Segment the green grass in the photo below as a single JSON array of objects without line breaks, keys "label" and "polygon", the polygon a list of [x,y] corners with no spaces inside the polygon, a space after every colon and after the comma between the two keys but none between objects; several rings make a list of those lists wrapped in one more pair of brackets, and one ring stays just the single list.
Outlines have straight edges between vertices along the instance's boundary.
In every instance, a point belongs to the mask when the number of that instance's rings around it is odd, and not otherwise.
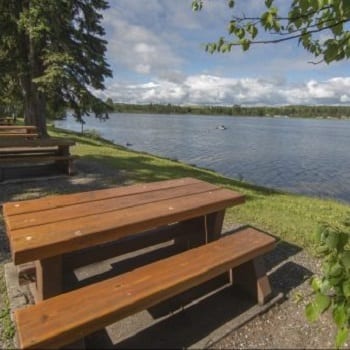
[{"label": "green grass", "polygon": [[14,326],[11,320],[10,315],[10,311],[9,302],[7,297],[3,266],[0,265],[0,295],[1,299],[0,304],[0,347],[7,348],[13,348],[13,339],[15,332]]},{"label": "green grass", "polygon": [[49,128],[51,135],[72,138],[78,143],[72,149],[72,153],[84,157],[104,162],[118,170],[124,170],[130,182],[148,182],[183,177],[195,177],[245,194],[247,199],[245,204],[228,209],[225,219],[227,223],[240,223],[253,225],[269,232],[289,242],[304,248],[312,252],[314,242],[313,235],[320,223],[325,222],[333,224],[342,222],[350,213],[350,206],[333,200],[327,200],[285,193],[257,186],[244,182],[224,177],[212,171],[187,165],[180,162],[133,151],[123,147],[114,145],[97,137],[87,138],[77,133],[65,132],[61,130]]}]

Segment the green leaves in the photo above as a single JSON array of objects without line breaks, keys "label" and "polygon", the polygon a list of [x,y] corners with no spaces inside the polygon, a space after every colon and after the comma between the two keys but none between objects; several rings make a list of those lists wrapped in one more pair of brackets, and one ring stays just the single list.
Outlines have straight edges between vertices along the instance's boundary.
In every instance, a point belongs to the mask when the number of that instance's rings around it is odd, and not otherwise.
[{"label": "green leaves", "polygon": [[345,328],[340,328],[337,333],[336,338],[336,347],[339,348],[345,343],[348,337],[349,333],[349,329],[344,327]]},{"label": "green leaves", "polygon": [[350,280],[347,280],[343,282],[342,286],[342,290],[345,297],[345,298],[350,299]]},{"label": "green leaves", "polygon": [[266,12],[262,14],[260,20],[261,24],[265,29],[266,30],[272,30],[272,29],[277,32],[279,31],[280,27],[280,23],[277,17],[278,11],[279,10],[275,7],[270,7]]},{"label": "green leaves", "polygon": [[203,5],[203,1],[199,0],[195,0],[193,1],[192,2],[192,10],[195,11],[200,11],[202,9]]},{"label": "green leaves", "polygon": [[350,251],[346,251],[342,254],[341,259],[341,261],[344,267],[349,271],[350,269]]},{"label": "green leaves", "polygon": [[[98,99],[91,91],[95,89],[103,89],[105,78],[113,75],[105,57],[107,42],[103,39],[104,31],[102,24],[102,11],[108,8],[106,0],[81,0],[77,1],[55,0],[43,0],[23,1],[7,0],[6,4],[8,8],[7,12],[3,12],[4,0],[0,6],[0,15],[1,29],[0,44],[0,70],[6,69],[6,81],[13,81],[20,89],[12,90],[12,98],[18,101],[23,101],[25,96],[29,97],[24,106],[24,115],[34,114],[36,119],[30,121],[44,127],[47,115],[44,111],[58,111],[67,107],[73,109],[78,116],[104,105],[103,101]],[[40,92],[44,98],[36,96]],[[39,99],[44,106],[38,105]],[[47,133],[43,128],[40,133]]]},{"label": "green leaves", "polygon": [[[321,57],[321,61],[328,63],[345,59],[350,58],[350,31],[347,25],[350,21],[350,1],[346,0],[290,0],[287,5],[280,8],[275,5],[274,0],[264,0],[266,9],[257,15],[243,14],[239,15],[235,12],[236,2],[233,0],[227,0],[227,6],[232,11],[233,19],[228,26],[228,33],[232,38],[231,40],[225,39],[225,46],[216,45],[216,49],[212,51],[213,45],[210,46],[210,52],[230,52],[232,47],[239,46],[245,51],[258,44],[275,44],[290,40],[295,40],[303,45],[304,49],[311,53],[316,57]],[[192,8],[196,11],[201,10],[206,1],[202,0],[192,0]],[[329,38],[326,40],[321,38]]]},{"label": "green leaves", "polygon": [[331,303],[331,299],[328,296],[321,293],[317,293],[315,298],[313,302],[308,304],[305,311],[306,312],[306,316],[310,323],[311,322],[315,322],[324,311],[327,310]]},{"label": "green leaves", "polygon": [[349,238],[350,234],[349,230],[348,219],[342,223],[332,226],[325,224],[320,227],[317,231],[315,237],[319,245],[317,250],[323,258],[323,275],[320,277],[313,277],[310,284],[314,294],[314,299],[306,306],[305,311],[307,319],[311,322],[315,322],[324,311],[331,307],[333,319],[338,329],[335,341],[336,347],[341,347],[345,342],[348,337],[350,321],[350,261]]},{"label": "green leaves", "polygon": [[233,8],[235,4],[234,0],[228,0],[228,6],[231,8]]}]

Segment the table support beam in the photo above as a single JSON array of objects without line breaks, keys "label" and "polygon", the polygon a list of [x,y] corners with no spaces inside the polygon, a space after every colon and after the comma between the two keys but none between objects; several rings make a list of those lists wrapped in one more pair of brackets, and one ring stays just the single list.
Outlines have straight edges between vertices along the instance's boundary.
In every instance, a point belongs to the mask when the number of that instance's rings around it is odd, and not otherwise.
[{"label": "table support beam", "polygon": [[62,256],[56,256],[54,257],[48,258],[41,260],[36,261],[35,265],[36,267],[36,292],[34,296],[36,303],[40,301],[44,300],[62,293],[63,286],[62,285],[63,281],[62,266]]}]

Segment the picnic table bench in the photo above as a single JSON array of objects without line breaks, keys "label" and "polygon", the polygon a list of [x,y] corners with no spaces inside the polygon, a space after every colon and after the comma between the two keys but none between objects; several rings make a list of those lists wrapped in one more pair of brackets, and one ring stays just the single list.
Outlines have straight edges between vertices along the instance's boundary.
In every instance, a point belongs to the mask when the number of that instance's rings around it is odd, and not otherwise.
[{"label": "picnic table bench", "polygon": [[0,117],[0,125],[11,125],[15,123],[15,118],[11,117]]},{"label": "picnic table bench", "polygon": [[[49,166],[54,165],[54,171],[64,173],[70,175],[73,173],[73,160],[76,158],[70,154],[70,147],[76,143],[72,140],[60,138],[33,138],[0,137],[0,181],[9,178],[25,176],[35,169],[35,174],[41,175],[45,173],[45,165]],[[31,167],[34,166],[40,166],[39,169]]]},{"label": "picnic table bench", "polygon": [[0,125],[0,138],[6,137],[19,138],[23,138],[27,139],[40,137],[39,136],[36,126],[20,125]]},{"label": "picnic table bench", "polygon": [[[260,304],[264,303],[271,294],[271,289],[260,257],[275,246],[275,238],[252,228],[247,228],[225,237],[220,237],[226,207],[244,203],[244,195],[193,178],[184,178],[137,185],[15,202],[8,202],[2,206],[14,265],[18,265],[35,261],[36,289],[36,304],[15,311],[14,317],[21,348],[57,348],[71,343],[118,320],[145,309],[233,269],[233,281],[255,296]],[[62,279],[65,258],[75,251],[81,259],[80,252],[91,248],[98,254],[89,254],[87,263],[111,255],[171,239],[188,240],[187,250],[174,255],[137,268],[109,279],[63,293]],[[122,250],[115,249],[120,241]]]}]

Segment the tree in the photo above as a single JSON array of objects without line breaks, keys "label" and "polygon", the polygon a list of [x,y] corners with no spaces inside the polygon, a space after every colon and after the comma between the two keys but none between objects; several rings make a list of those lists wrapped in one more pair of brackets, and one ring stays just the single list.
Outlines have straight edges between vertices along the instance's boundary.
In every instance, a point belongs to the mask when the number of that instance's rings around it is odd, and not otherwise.
[{"label": "tree", "polygon": [[[350,0],[292,0],[283,4],[283,8],[287,5],[288,9],[285,14],[281,14],[282,10],[275,6],[275,0],[264,0],[266,9],[258,16],[237,15],[236,10],[239,0],[228,0],[227,5],[232,11],[232,19],[228,25],[228,33],[234,39],[226,39],[222,37],[216,42],[206,44],[206,50],[211,53],[218,52],[230,52],[234,46],[239,46],[246,52],[252,45],[265,44],[274,44],[295,39],[308,51],[319,59],[314,63],[339,61],[350,57],[350,32],[347,25],[350,21]],[[206,0],[193,0],[192,5],[193,10],[200,11]]]},{"label": "tree", "polygon": [[93,111],[97,117],[101,117],[109,108],[106,104],[93,95],[92,89],[104,89],[104,79],[113,75],[105,59],[106,42],[103,38],[104,30],[100,23],[102,18],[101,11],[108,8],[107,1],[101,0],[0,0],[0,95],[2,99],[7,93],[7,99],[22,101],[25,122],[37,126],[39,131],[43,136],[47,135],[46,126],[47,111],[62,111],[63,107],[72,109],[76,118],[80,121],[83,115]]}]

